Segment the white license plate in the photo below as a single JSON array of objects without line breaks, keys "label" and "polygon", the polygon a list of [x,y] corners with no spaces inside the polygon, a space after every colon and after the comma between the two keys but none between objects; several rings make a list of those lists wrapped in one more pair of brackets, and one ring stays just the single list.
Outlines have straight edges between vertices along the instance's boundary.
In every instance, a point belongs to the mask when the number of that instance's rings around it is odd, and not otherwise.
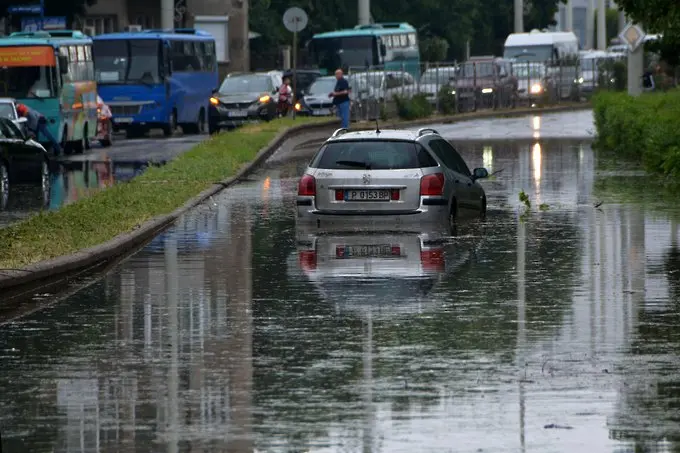
[{"label": "white license plate", "polygon": [[390,190],[346,190],[344,196],[344,201],[390,201]]},{"label": "white license plate", "polygon": [[400,255],[400,251],[393,249],[392,245],[360,245],[358,246],[336,246],[336,257],[340,258],[361,257],[381,257],[396,256]]},{"label": "white license plate", "polygon": [[132,123],[134,120],[134,118],[130,117],[122,117],[118,118],[114,118],[114,121],[118,123]]},{"label": "white license plate", "polygon": [[317,116],[319,116],[330,115],[331,111],[330,109],[316,109],[312,111],[312,115]]},{"label": "white license plate", "polygon": [[248,113],[247,111],[229,111],[228,114],[229,117],[234,118],[243,118],[247,117]]}]

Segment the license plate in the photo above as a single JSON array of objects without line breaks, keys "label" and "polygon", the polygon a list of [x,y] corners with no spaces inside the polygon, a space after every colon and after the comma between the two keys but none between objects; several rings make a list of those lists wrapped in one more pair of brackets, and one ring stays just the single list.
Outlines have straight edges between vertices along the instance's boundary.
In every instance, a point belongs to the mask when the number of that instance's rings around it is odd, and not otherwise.
[{"label": "license plate", "polygon": [[247,117],[248,114],[247,111],[229,111],[228,114],[229,117],[236,118],[243,118]]},{"label": "license plate", "polygon": [[390,190],[346,190],[344,196],[344,201],[390,201]]},{"label": "license plate", "polygon": [[319,116],[330,115],[331,111],[330,109],[316,109],[312,111],[312,114],[315,116]]},{"label": "license plate", "polygon": [[396,256],[400,254],[398,250],[394,249],[391,245],[361,245],[357,246],[336,246],[336,257],[340,258],[361,257],[379,257]]},{"label": "license plate", "polygon": [[134,118],[130,117],[122,117],[118,118],[113,118],[115,122],[120,123],[132,123],[134,120]]}]

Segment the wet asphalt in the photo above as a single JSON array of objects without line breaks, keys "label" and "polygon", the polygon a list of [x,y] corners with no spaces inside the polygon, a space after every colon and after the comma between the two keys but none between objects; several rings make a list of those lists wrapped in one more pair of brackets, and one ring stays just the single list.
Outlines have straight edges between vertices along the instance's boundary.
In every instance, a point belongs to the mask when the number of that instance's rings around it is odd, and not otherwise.
[{"label": "wet asphalt", "polygon": [[[6,452],[425,452],[665,452],[680,451],[678,356],[679,348],[680,248],[677,241],[678,208],[655,210],[637,203],[618,202],[602,191],[596,158],[590,144],[591,113],[575,113],[440,126],[472,167],[484,166],[497,175],[484,183],[490,209],[486,219],[461,223],[455,236],[444,242],[427,242],[419,234],[308,235],[296,229],[294,216],[296,181],[321,137],[307,137],[278,151],[259,173],[182,217],[178,224],[100,279],[82,282],[84,288],[64,298],[58,294],[36,294],[31,302],[48,307],[0,326],[0,430]],[[517,198],[522,189],[530,196],[533,208],[528,213]],[[339,251],[348,247],[370,256],[347,259]]]}]

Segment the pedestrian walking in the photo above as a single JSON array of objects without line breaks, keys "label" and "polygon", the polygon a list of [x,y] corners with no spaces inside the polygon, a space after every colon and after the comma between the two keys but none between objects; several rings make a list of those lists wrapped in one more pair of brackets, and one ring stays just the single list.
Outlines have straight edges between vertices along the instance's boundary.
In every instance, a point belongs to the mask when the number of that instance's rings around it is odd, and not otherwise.
[{"label": "pedestrian walking", "polygon": [[333,98],[333,103],[337,110],[338,115],[341,120],[341,128],[349,128],[350,118],[350,99],[349,95],[351,90],[348,82],[343,73],[342,69],[336,69],[335,76],[337,81],[333,92],[329,94],[329,98]]},{"label": "pedestrian walking", "polygon": [[41,133],[51,144],[54,152],[57,156],[61,154],[61,146],[50,132],[47,126],[47,119],[41,113],[22,104],[17,104],[17,112],[19,116],[27,119],[27,126],[29,131],[33,133],[39,142]]}]

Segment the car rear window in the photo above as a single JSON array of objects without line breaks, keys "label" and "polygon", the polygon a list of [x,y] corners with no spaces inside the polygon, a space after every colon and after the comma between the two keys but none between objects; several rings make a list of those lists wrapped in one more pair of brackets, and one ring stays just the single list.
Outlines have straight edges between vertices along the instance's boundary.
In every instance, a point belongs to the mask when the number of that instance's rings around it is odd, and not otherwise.
[{"label": "car rear window", "polygon": [[319,169],[376,170],[392,170],[418,168],[435,167],[437,163],[427,150],[417,143],[405,141],[391,141],[387,140],[381,141],[376,140],[348,141],[342,141],[329,143],[322,148],[311,162],[310,167]]}]

